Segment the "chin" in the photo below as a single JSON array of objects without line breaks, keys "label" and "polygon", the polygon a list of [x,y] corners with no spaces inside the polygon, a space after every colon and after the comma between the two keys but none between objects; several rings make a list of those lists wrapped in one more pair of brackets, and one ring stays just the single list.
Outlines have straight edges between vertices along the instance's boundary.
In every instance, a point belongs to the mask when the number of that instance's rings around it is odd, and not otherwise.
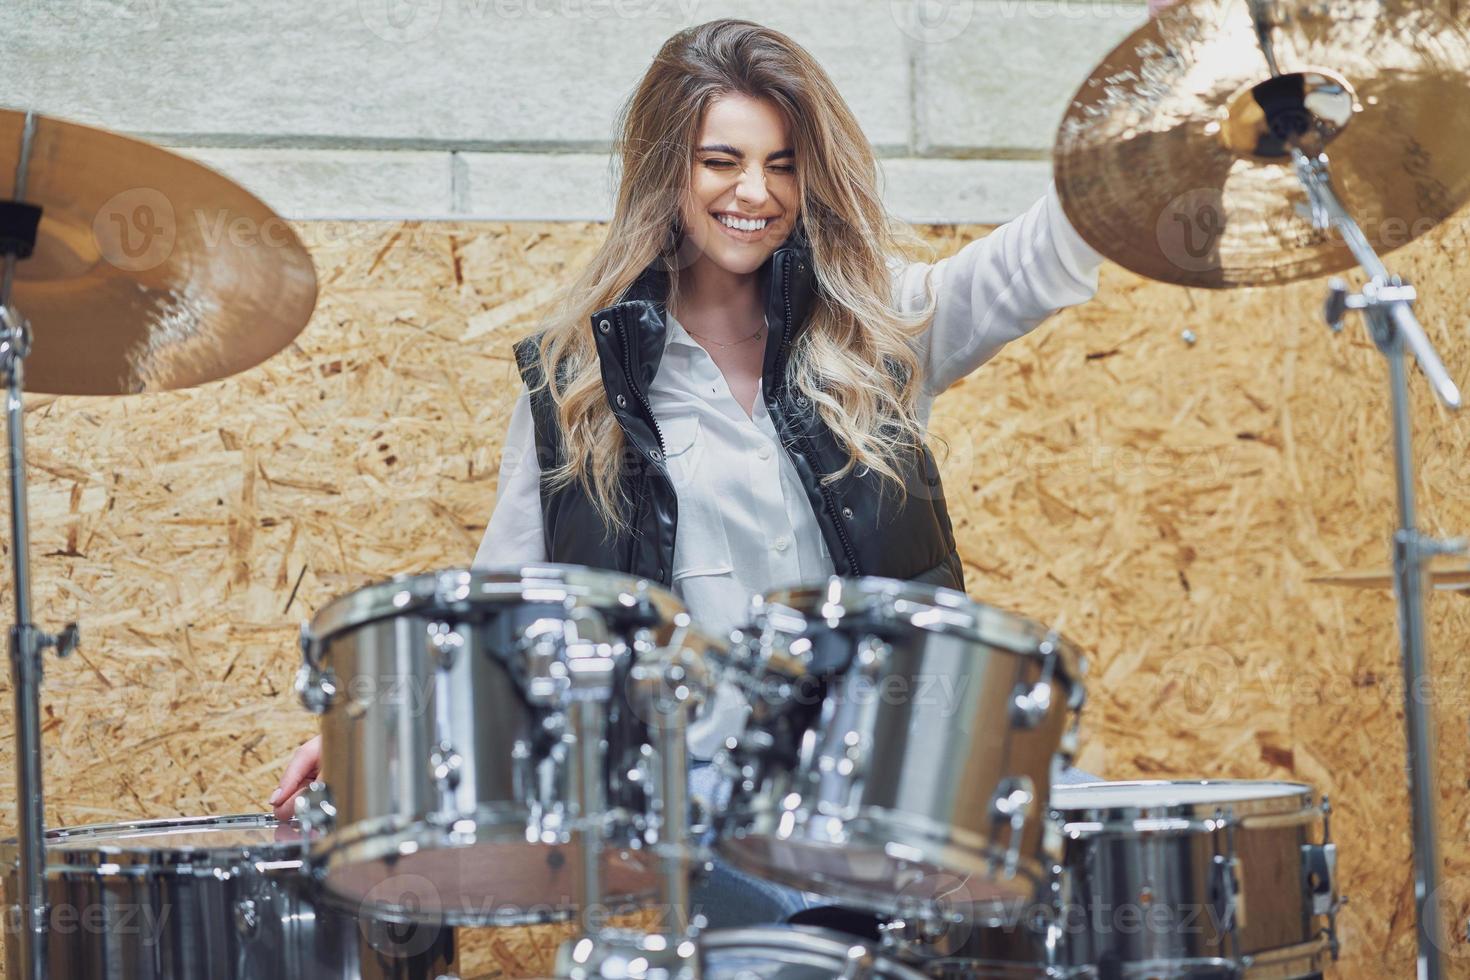
[{"label": "chin", "polygon": [[710,261],[717,266],[731,273],[746,274],[753,273],[763,265],[775,249],[763,248],[759,250],[746,249],[732,250],[725,249],[706,252]]}]

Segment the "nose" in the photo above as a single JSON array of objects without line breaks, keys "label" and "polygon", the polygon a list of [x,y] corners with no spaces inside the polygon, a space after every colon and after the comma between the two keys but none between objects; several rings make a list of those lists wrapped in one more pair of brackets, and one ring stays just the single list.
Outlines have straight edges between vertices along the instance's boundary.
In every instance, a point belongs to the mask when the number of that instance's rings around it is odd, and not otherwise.
[{"label": "nose", "polygon": [[755,210],[763,206],[769,197],[764,173],[758,166],[744,170],[737,184],[736,193],[737,200],[748,210]]}]

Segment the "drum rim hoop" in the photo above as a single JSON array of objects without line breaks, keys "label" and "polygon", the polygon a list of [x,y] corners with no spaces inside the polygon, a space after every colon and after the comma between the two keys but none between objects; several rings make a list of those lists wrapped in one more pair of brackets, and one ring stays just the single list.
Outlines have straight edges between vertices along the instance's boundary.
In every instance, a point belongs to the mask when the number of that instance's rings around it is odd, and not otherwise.
[{"label": "drum rim hoop", "polygon": [[[506,566],[457,566],[430,572],[400,574],[362,587],[335,598],[317,611],[306,630],[312,642],[323,643],[336,636],[386,618],[440,611],[450,618],[477,605],[508,605],[518,600],[526,602],[526,583],[543,583],[549,592],[545,600],[599,608],[628,608],[627,596],[644,596],[663,620],[670,623],[688,611],[673,593],[654,582],[629,575],[581,566],[550,563],[530,563]],[[453,582],[465,593],[453,599],[445,599],[442,589]]]},{"label": "drum rim hoop", "polygon": [[[958,590],[904,580],[871,576],[848,578],[834,575],[822,582],[771,590],[757,596],[752,607],[754,621],[761,625],[770,618],[790,617],[808,623],[813,619],[835,629],[841,618],[821,616],[819,608],[835,606],[840,612],[850,610],[854,615],[872,611],[875,604],[902,604],[903,625],[935,633],[955,635],[1021,656],[1039,658],[1045,655],[1039,646],[1050,640],[1058,656],[1060,672],[1072,684],[1079,684],[1085,671],[1085,653],[1070,639],[1021,614],[983,603]],[[926,610],[941,614],[927,620],[921,615]],[[825,603],[818,603],[824,594],[831,598]]]},{"label": "drum rim hoop", "polygon": [[[200,845],[147,846],[148,830],[164,833],[246,826],[260,830],[273,830],[281,823],[269,813],[239,813],[121,821],[48,828],[46,875],[100,875],[99,865],[119,866],[107,875],[135,875],[145,873],[181,873],[180,865],[227,866],[255,859],[303,863],[306,855],[306,840],[280,841],[223,846]],[[9,872],[18,862],[18,845],[16,837],[0,841],[0,860]],[[89,837],[145,831],[142,836],[117,842],[87,843]]]},{"label": "drum rim hoop", "polygon": [[[1052,788],[1049,810],[1061,820],[1065,832],[1073,836],[1090,836],[1109,833],[1134,820],[1212,820],[1217,812],[1229,810],[1237,820],[1257,816],[1300,815],[1305,820],[1320,812],[1315,789],[1308,784],[1290,780],[1202,779],[1172,780],[1125,780],[1059,785]],[[1174,798],[1145,803],[1135,801],[1108,805],[1061,803],[1060,799],[1101,787],[1113,791],[1150,787],[1200,788],[1205,786],[1262,789],[1269,787],[1283,788],[1285,792],[1247,796],[1231,800],[1190,801]],[[1179,832],[1202,832],[1204,828],[1181,828]]]}]

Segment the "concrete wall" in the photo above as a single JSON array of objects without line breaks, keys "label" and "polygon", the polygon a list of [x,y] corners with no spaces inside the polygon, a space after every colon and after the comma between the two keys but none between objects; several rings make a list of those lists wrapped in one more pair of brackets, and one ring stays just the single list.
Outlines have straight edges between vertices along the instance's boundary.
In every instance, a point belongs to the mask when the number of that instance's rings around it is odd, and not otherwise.
[{"label": "concrete wall", "polygon": [[1045,188],[1054,129],[1067,101],[1098,59],[1146,18],[1144,3],[1079,0],[255,0],[6,0],[0,11],[5,70],[0,103],[135,134],[182,150],[235,177],[288,217],[601,220],[610,214],[609,146],[614,115],[664,38],[685,26],[722,16],[743,16],[783,30],[810,48],[833,76],[884,158],[885,194],[895,214],[918,222],[993,222],[1013,216]]}]

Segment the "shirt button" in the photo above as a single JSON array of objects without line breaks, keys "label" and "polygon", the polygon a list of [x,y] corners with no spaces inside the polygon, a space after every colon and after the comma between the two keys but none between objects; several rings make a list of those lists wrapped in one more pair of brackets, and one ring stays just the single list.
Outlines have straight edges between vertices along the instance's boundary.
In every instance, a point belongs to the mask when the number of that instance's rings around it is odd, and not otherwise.
[{"label": "shirt button", "polygon": [[758,448],[757,453],[758,457],[762,460],[767,460],[771,458],[772,454],[772,448],[767,444],[763,444]]},{"label": "shirt button", "polygon": [[772,544],[777,552],[785,552],[789,547],[791,542],[788,537],[783,535],[777,538]]}]

